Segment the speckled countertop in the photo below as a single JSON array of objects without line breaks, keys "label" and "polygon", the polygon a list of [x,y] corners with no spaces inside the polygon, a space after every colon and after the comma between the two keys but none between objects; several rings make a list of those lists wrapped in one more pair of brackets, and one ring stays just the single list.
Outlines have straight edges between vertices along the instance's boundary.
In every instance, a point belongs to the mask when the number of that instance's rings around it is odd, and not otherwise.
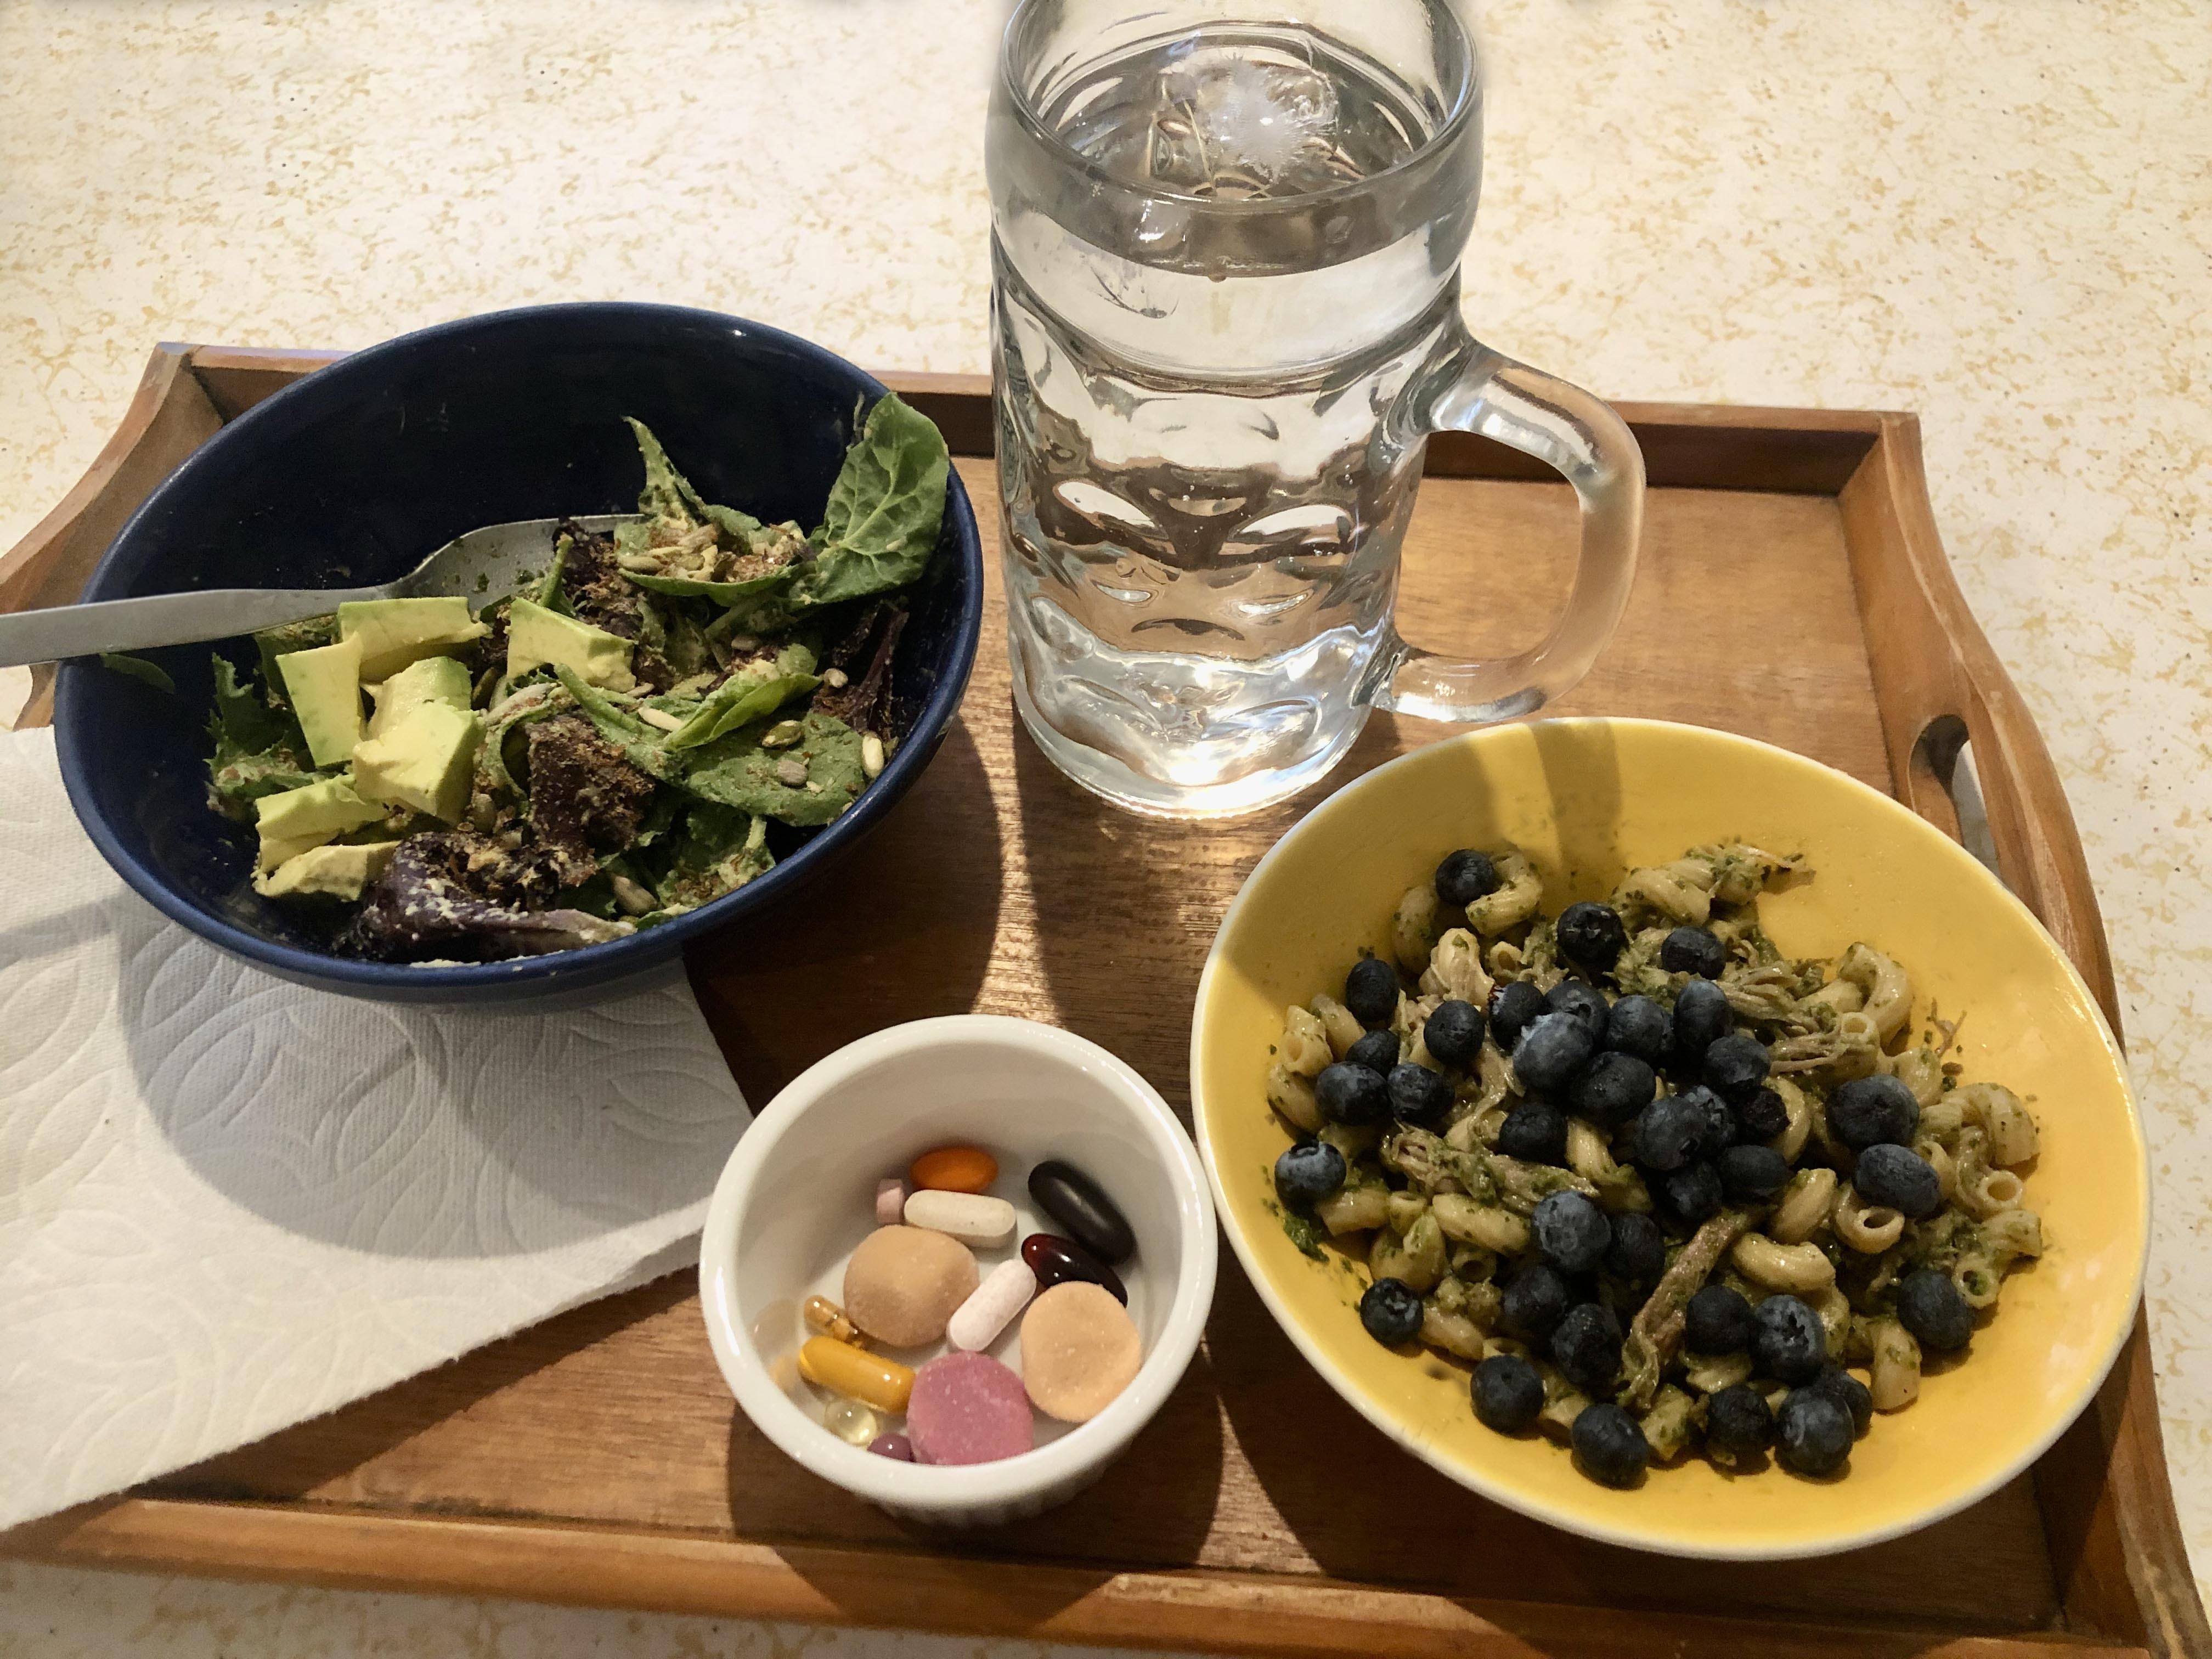
[{"label": "speckled countertop", "polygon": [[[1468,315],[1485,339],[1614,397],[1915,409],[1924,419],[1936,511],[1968,597],[2024,690],[2058,758],[2100,885],[2154,1145],[2160,1204],[2150,1290],[2167,1442],[2200,1576],[2212,1576],[2212,1291],[2201,1274],[2212,1187],[2212,1123],[2199,1124],[2212,966],[2212,16],[2200,3],[1877,0],[1820,9],[1714,0],[1503,0],[1479,10],[1491,84],[1487,191],[1468,268]],[[14,542],[74,481],[114,426],[155,339],[347,347],[465,313],[532,301],[621,297],[695,302],[773,320],[870,364],[948,371],[986,368],[987,220],[979,143],[999,0],[330,0],[313,7],[137,0],[0,0],[0,548]],[[975,1644],[434,1600],[189,1584],[0,1566],[0,1655],[419,1654],[968,1653]]]}]

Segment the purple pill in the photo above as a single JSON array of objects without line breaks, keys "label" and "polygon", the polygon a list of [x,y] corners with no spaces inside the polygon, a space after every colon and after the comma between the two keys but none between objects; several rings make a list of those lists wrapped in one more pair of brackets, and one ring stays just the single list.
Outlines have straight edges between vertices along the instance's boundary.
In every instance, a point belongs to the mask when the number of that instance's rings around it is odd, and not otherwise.
[{"label": "purple pill", "polygon": [[878,1434],[866,1448],[871,1453],[898,1461],[915,1462],[914,1449],[907,1436],[895,1432]]}]

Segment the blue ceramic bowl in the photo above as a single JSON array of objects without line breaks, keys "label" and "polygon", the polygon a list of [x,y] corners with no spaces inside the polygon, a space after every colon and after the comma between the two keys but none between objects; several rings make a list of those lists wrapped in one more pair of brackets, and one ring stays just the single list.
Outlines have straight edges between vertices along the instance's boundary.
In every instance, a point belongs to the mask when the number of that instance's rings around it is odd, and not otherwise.
[{"label": "blue ceramic bowl", "polygon": [[[634,511],[641,472],[624,414],[649,424],[704,495],[773,520],[817,523],[850,437],[857,400],[881,396],[884,386],[848,362],[793,336],[726,315],[669,307],[607,302],[514,310],[431,328],[351,356],[299,381],[224,428],[155,491],[119,534],[84,590],[87,600],[232,586],[344,586],[392,580],[465,531],[500,521]],[[554,998],[673,967],[686,941],[744,919],[819,873],[873,829],[927,765],[963,692],[978,647],[982,593],[981,550],[972,506],[955,471],[939,549],[914,599],[893,680],[906,740],[853,809],[787,854],[766,877],[669,923],[614,942],[508,962],[426,968],[336,957],[250,886],[252,838],[212,811],[205,798],[212,648],[204,643],[149,653],[176,681],[176,697],[82,660],[62,666],[54,712],[60,764],[75,808],[97,847],[125,881],[166,915],[208,940],[282,977],[337,993],[392,1001],[486,1003]],[[250,641],[213,647],[249,666]]]}]

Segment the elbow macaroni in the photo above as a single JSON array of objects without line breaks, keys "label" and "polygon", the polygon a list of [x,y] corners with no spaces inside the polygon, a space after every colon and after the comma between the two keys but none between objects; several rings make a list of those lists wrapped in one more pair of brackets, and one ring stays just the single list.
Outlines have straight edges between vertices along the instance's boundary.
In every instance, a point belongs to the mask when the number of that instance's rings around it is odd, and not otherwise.
[{"label": "elbow macaroni", "polygon": [[[1322,1231],[1371,1277],[1395,1279],[1420,1299],[1419,1340],[1464,1363],[1511,1354],[1534,1362],[1546,1387],[1539,1426],[1562,1440],[1591,1400],[1555,1365],[1501,1330],[1510,1285],[1539,1255],[1532,1216],[1550,1194],[1571,1189],[1607,1212],[1615,1250],[1624,1250],[1623,1214],[1649,1214],[1665,1245],[1664,1258],[1607,1255],[1594,1291],[1626,1328],[1621,1378],[1597,1395],[1627,1408],[1657,1462],[1696,1446],[1713,1395],[1747,1384],[1778,1406],[1788,1389],[1760,1368],[1753,1349],[1710,1355],[1685,1351],[1684,1308],[1700,1285],[1723,1285],[1753,1301],[1791,1295],[1817,1315],[1830,1359],[1862,1368],[1875,1408],[1892,1413],[1914,1402],[1923,1383],[1921,1346],[1897,1316],[1899,1285],[1913,1273],[1941,1273],[1971,1310],[1995,1308],[2007,1269],[2042,1254],[2046,1241],[2023,1178],[2041,1151],[2037,1121],[2020,1097],[1996,1082],[1963,1083],[1946,1060],[1956,1027],[1929,1011],[1917,1027],[1907,968],[1866,941],[1826,960],[1791,960],[1760,929],[1757,896],[1790,862],[1753,848],[1696,848],[1680,860],[1630,871],[1613,893],[1627,943],[1608,974],[1593,981],[1563,951],[1534,865],[1516,848],[1490,848],[1498,885],[1462,908],[1441,902],[1431,883],[1407,889],[1392,912],[1389,954],[1401,973],[1392,1021],[1401,1063],[1428,1067],[1449,1084],[1449,1109],[1424,1105],[1421,1122],[1334,1123],[1319,1107],[1360,1098],[1336,1079],[1317,1093],[1316,1083],[1366,1032],[1335,995],[1288,1008],[1265,1073],[1265,1098],[1287,1127],[1336,1148],[1349,1170],[1343,1186],[1290,1223],[1309,1253]],[[1689,1216],[1679,1186],[1645,1176],[1633,1111],[1606,1104],[1603,1094],[1541,1097],[1565,1116],[1564,1139],[1544,1150],[1516,1125],[1512,1157],[1494,1149],[1524,1090],[1493,1028],[1474,1052],[1448,1064],[1426,1047],[1426,1019],[1446,1000],[1490,1008],[1498,985],[1517,983],[1547,994],[1566,980],[1671,1003],[1689,976],[1661,965],[1668,933],[1678,925],[1705,928],[1723,946],[1719,979],[1730,1029],[1758,1036],[1771,1060],[1759,1128],[1783,1126],[1765,1144],[1790,1169],[1779,1193],[1745,1177],[1711,1219]],[[1827,1100],[1844,1083],[1881,1074],[1905,1085],[1917,1116],[1903,1139],[1934,1175],[1941,1207],[1917,1219],[1870,1199],[1846,1177],[1857,1156],[1830,1124]],[[1739,1115],[1757,1103],[1731,1095]]]}]

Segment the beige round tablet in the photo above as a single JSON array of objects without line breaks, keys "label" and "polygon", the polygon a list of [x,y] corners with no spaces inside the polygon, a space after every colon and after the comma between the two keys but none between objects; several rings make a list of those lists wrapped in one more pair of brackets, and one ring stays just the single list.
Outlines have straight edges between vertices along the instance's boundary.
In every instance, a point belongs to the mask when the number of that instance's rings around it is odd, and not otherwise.
[{"label": "beige round tablet", "polygon": [[1135,1377],[1142,1361],[1141,1338],[1122,1304],[1103,1287],[1086,1281],[1066,1281],[1044,1291],[1030,1306],[1019,1329],[1024,1382],[1032,1403],[1047,1415],[1065,1422],[1083,1422],[1099,1413]]},{"label": "beige round tablet", "polygon": [[944,1233],[904,1225],[890,1225],[872,1232],[853,1254],[845,1270],[842,1300],[847,1315],[865,1334],[888,1346],[902,1349],[933,1343],[944,1337],[949,1318],[977,1287],[980,1275],[974,1256],[964,1245]]}]

